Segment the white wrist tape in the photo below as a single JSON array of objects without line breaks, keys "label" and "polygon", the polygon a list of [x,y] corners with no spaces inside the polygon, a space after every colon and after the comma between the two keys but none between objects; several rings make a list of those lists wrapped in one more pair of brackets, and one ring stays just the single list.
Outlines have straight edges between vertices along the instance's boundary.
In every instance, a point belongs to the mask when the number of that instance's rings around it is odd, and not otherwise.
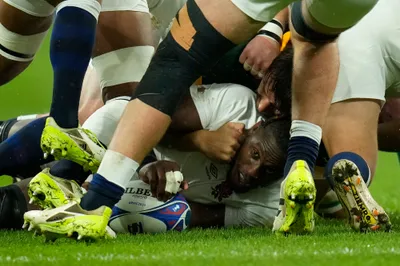
[{"label": "white wrist tape", "polygon": [[165,191],[170,193],[172,194],[176,194],[180,189],[181,184],[183,180],[183,174],[179,171],[169,171],[171,172],[166,172],[166,180]]},{"label": "white wrist tape", "polygon": [[280,23],[276,20],[272,20],[274,21],[269,22],[262,28],[260,30],[258,35],[261,35],[275,40],[279,42],[281,42],[283,34],[283,28]]}]

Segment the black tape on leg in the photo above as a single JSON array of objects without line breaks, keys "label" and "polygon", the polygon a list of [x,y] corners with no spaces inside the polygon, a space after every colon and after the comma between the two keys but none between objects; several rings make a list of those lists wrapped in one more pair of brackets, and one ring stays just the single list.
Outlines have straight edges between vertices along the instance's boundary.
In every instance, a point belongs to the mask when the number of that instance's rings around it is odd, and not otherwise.
[{"label": "black tape on leg", "polygon": [[186,5],[178,14],[174,25],[170,32],[158,48],[145,74],[135,92],[132,99],[138,98],[143,102],[170,116],[174,113],[176,108],[185,94],[196,79],[207,72],[222,56],[235,45],[216,31],[204,16],[194,0],[189,0]]},{"label": "black tape on leg", "polygon": [[301,9],[301,1],[297,1],[292,4],[291,9],[291,18],[292,24],[297,33],[306,39],[310,41],[319,42],[329,42],[336,39],[338,35],[339,34],[331,35],[320,33],[314,30],[308,26],[304,20],[304,18]]},{"label": "black tape on leg", "polygon": [[168,35],[165,40],[161,43],[146,72],[133,95],[132,99],[136,98],[158,110],[170,116],[174,113],[177,106],[185,93],[196,79],[201,75],[199,69],[200,68],[199,64],[187,57],[183,60],[179,56],[172,37]]}]

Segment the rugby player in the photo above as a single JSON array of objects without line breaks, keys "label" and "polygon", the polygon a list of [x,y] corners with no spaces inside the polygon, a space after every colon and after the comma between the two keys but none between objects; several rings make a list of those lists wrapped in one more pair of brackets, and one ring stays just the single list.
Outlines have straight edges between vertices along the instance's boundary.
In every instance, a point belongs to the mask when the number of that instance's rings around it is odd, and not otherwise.
[{"label": "rugby player", "polygon": [[[234,142],[233,146],[239,145],[238,140],[242,129],[251,127],[246,134],[246,138],[238,153],[234,158],[232,164],[222,163],[209,159],[205,154],[197,152],[184,152],[161,146],[157,147],[155,151],[158,161],[144,166],[139,174],[143,181],[150,183],[155,196],[161,200],[166,200],[170,195],[165,193],[165,177],[162,173],[171,170],[180,170],[190,184],[182,193],[189,202],[193,212],[191,226],[203,226],[201,227],[238,225],[255,226],[271,226],[278,206],[280,181],[283,169],[290,125],[289,120],[279,120],[260,123],[260,117],[256,110],[256,96],[245,87],[233,84],[210,85],[192,86],[190,90],[192,102],[188,100],[178,110],[171,125],[173,130],[186,131],[202,128],[212,130],[222,127],[224,137]],[[48,175],[41,173],[31,180],[29,187],[31,197],[43,207],[56,207],[69,199],[72,193],[60,193],[54,190],[57,186],[46,187]],[[198,143],[209,141],[198,136],[191,147],[201,150],[202,145]],[[29,212],[26,216],[28,221],[34,225],[36,217],[34,212]],[[189,125],[181,119],[182,115],[193,116],[193,123]],[[99,115],[109,114],[111,112],[100,112],[92,118],[99,123]],[[229,135],[224,128],[230,120],[236,124],[228,124],[228,128],[233,129]],[[71,209],[75,203],[67,207],[63,206],[65,212]],[[129,185],[135,187],[138,181],[132,181]],[[111,140],[111,136],[106,139],[102,139],[106,144]],[[52,209],[52,213],[60,213],[60,209]],[[41,196],[42,192],[48,195],[44,200]],[[264,188],[257,187],[269,184]],[[245,123],[240,128],[239,123]],[[112,108],[108,105],[103,108]],[[57,185],[62,188],[66,185]],[[121,101],[118,105],[125,104]],[[193,139],[193,135],[187,137]],[[290,90],[290,86],[285,89]]]},{"label": "rugby player", "polygon": [[[181,0],[166,1],[156,0],[149,1],[153,13],[159,17],[153,17],[153,23],[151,22],[146,0],[132,0],[122,1],[104,0],[102,6],[102,11],[100,15],[97,29],[95,49],[93,55],[92,64],[99,79],[103,102],[124,95],[131,95],[145,71],[153,54],[154,48],[158,43],[160,38],[165,36],[165,32],[173,17],[185,1]],[[43,157],[43,152],[40,148],[40,144],[47,146],[45,141],[40,141],[46,118],[45,117],[30,124],[2,145],[0,154],[9,154],[4,157],[2,166],[11,169],[17,169],[21,165],[40,165],[53,160],[52,149],[45,151],[47,159]],[[82,96],[86,97],[81,102],[81,108],[89,112],[88,106],[95,107],[92,103],[99,104],[97,91],[94,101],[91,94]],[[68,132],[76,137],[84,139],[90,138],[90,133],[76,128]],[[97,159],[101,158],[103,150],[100,143],[86,146],[97,155]],[[63,112],[70,120],[73,115]],[[89,171],[97,166],[88,166]],[[69,100],[65,98],[63,104]],[[98,160],[93,164],[100,164]],[[154,24],[154,29],[152,32],[152,24]],[[56,158],[59,154],[53,154]],[[72,97],[74,95],[65,93]]]},{"label": "rugby player", "polygon": [[[32,61],[54,19],[54,24],[50,42],[50,57],[53,69],[53,98],[49,114],[64,128],[74,128],[78,126],[77,115],[80,91],[84,75],[90,59],[95,41],[96,27],[102,1],[92,0],[42,0],[32,1],[6,0],[0,2],[0,85],[7,83],[23,71]],[[29,127],[33,134],[40,134],[36,129],[44,126],[45,119],[35,121],[35,126]],[[59,8],[55,16],[56,8]]]},{"label": "rugby player", "polygon": [[[324,129],[323,139],[331,159],[327,163],[326,174],[341,201],[348,212],[351,226],[358,231],[383,229],[390,230],[391,224],[388,216],[380,205],[374,201],[367,188],[375,172],[378,146],[378,133],[381,149],[388,149],[388,139],[398,140],[398,122],[387,123],[379,126],[378,130],[378,118],[385,99],[385,91],[387,97],[396,96],[399,82],[396,70],[397,54],[395,43],[399,34],[391,23],[395,16],[394,10],[399,7],[394,3],[388,0],[382,1],[354,27],[341,35],[338,40],[340,59],[339,77],[337,85]],[[370,34],[370,29],[376,27],[374,34]],[[392,107],[390,112],[395,114],[396,110]],[[356,128],[359,130],[348,130],[348,128]],[[388,19],[380,20],[383,15]],[[278,222],[276,230],[281,228]],[[392,143],[390,149],[394,148],[394,143]],[[343,178],[350,174],[349,178]]]},{"label": "rugby player", "polygon": [[[216,162],[208,158],[204,154],[197,152],[181,152],[160,146],[156,150],[157,158],[161,160],[173,160],[181,166],[182,172],[193,185],[193,190],[189,186],[188,193],[192,192],[193,196],[187,193],[188,200],[208,198],[207,204],[221,203],[217,199],[224,195],[213,196],[211,190],[223,182],[228,180],[226,186],[234,191],[243,192],[269,182],[264,178],[269,178],[272,183],[281,177],[285,158],[286,144],[288,143],[289,121],[277,121],[260,126],[260,117],[256,109],[256,95],[245,87],[233,84],[210,85],[191,86],[191,95],[183,106],[179,108],[171,127],[171,131],[191,131],[199,129],[216,130],[227,123],[232,121],[239,124],[233,124],[231,136],[225,134],[225,138],[229,138],[235,142],[234,146],[239,145],[239,135],[242,135],[244,127],[248,129],[252,128],[249,132],[246,140],[234,162],[232,170],[230,164]],[[242,202],[243,208],[232,208],[231,213],[236,209],[238,213],[250,211],[244,207],[250,205],[257,209],[254,213],[267,213],[266,216],[257,216],[245,221],[237,221],[250,224],[267,224],[271,226],[278,202],[279,186],[280,182],[276,182],[269,197],[264,197],[264,193],[255,194],[251,193],[242,197],[229,200],[237,202],[233,205],[238,205],[239,200],[248,197],[247,203]],[[102,110],[116,107],[109,104],[100,109],[84,124],[82,128],[90,128],[93,132],[102,127],[100,116],[116,112],[107,112]],[[40,173],[31,181],[30,190],[34,192],[38,191],[37,183],[43,183],[40,179],[46,179],[46,175]],[[99,134],[99,138],[107,145],[111,139],[112,135]],[[181,119],[182,115],[193,116],[193,123],[189,125]],[[128,101],[118,101],[120,116]],[[43,191],[52,192],[49,187],[38,187]],[[164,195],[156,194],[157,198],[165,200]],[[117,116],[113,125],[115,129],[118,118]],[[157,166],[164,163],[161,161],[153,166]],[[210,182],[210,174],[215,175]],[[198,182],[202,185],[204,189],[200,189]],[[39,197],[33,196],[37,202]],[[253,220],[260,217],[261,221]],[[146,169],[152,169],[149,165]],[[264,206],[258,206],[261,202]],[[112,127],[107,129],[113,131]]]},{"label": "rugby player", "polygon": [[[171,121],[171,117],[188,87],[225,52],[231,48],[234,43],[238,44],[253,36],[259,29],[277,13],[294,1],[223,0],[219,1],[199,0],[189,0],[176,17],[170,33],[160,45],[153,59],[124,114],[115,133],[115,137],[106,153],[92,185],[81,201],[82,213],[104,206],[113,207],[119,200],[130,177],[135,172],[144,158],[163,137]],[[287,164],[284,174],[287,178],[282,187],[283,202],[296,207],[285,209],[282,205],[282,222],[277,231],[285,233],[289,232],[300,233],[314,231],[314,217],[313,212],[316,193],[311,171],[314,167],[322,134],[321,128],[329,107],[337,78],[338,64],[337,48],[335,41],[337,35],[358,22],[375,4],[376,0],[359,1],[349,0],[333,1],[323,0],[294,2],[291,8],[291,29],[296,53],[294,59],[294,87],[293,124]],[[105,211],[96,219],[107,220],[111,212],[109,208],[101,208]],[[60,142],[54,142],[57,149]],[[46,127],[42,138],[46,137]],[[138,128],[142,129],[132,134]],[[291,226],[295,224],[304,226]]]}]

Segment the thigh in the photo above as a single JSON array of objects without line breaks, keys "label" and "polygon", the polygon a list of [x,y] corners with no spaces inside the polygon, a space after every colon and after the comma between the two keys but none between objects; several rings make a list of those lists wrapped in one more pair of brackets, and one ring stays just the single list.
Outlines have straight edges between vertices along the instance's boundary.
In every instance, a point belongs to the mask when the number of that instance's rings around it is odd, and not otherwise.
[{"label": "thigh", "polygon": [[152,35],[152,29],[150,16],[147,5],[146,0],[103,0],[102,11],[100,14],[96,35],[96,41],[94,53],[94,56],[98,56],[113,51],[134,46],[153,45],[154,41]]}]

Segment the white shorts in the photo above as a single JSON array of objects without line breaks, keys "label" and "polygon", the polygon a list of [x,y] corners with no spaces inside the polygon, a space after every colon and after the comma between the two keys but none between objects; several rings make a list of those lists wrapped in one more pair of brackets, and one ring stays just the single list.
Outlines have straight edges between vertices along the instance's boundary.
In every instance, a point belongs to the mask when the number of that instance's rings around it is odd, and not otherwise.
[{"label": "white shorts", "polygon": [[287,6],[296,0],[232,0],[232,3],[240,9],[244,13],[253,19],[259,21],[267,22],[273,19],[276,14]]},{"label": "white shorts", "polygon": [[385,102],[385,96],[399,94],[400,90],[400,30],[398,26],[400,23],[400,18],[396,13],[400,8],[400,1],[384,0],[380,0],[373,10],[368,14],[355,26],[342,34],[339,38],[338,42],[340,61],[340,66],[338,80],[332,103],[358,98],[371,99],[376,99]]},{"label": "white shorts", "polygon": [[118,97],[108,101],[106,103],[103,107],[100,108],[89,117],[82,126],[83,128],[88,129],[94,133],[97,137],[104,145],[109,146],[110,143],[119,121],[127,104],[129,103],[130,97],[122,96],[123,97]]},{"label": "white shorts", "polygon": [[149,7],[150,13],[155,17],[157,24],[157,30],[162,38],[166,38],[165,37],[169,31],[170,26],[172,25],[172,21],[175,16],[179,10],[183,7],[187,0],[148,0],[147,2]]},{"label": "white shorts", "polygon": [[113,11],[133,11],[140,12],[149,13],[149,10],[148,5],[146,0],[103,0],[102,3],[102,12]]}]

